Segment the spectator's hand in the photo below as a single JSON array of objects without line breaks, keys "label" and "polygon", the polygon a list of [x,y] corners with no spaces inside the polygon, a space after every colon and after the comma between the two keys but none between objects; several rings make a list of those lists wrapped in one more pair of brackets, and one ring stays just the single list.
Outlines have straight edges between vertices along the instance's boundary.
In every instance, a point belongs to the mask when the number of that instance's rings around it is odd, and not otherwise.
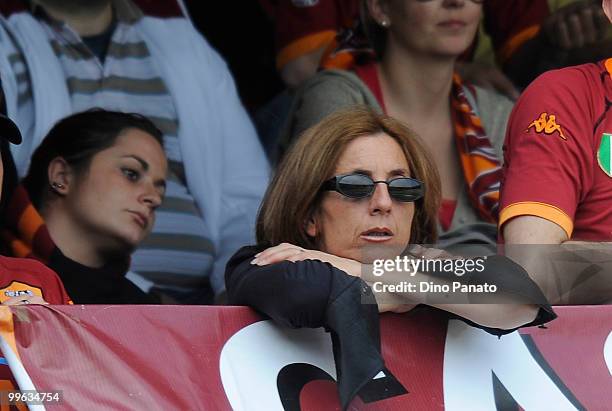
[{"label": "spectator's hand", "polygon": [[431,247],[425,247],[421,245],[415,244],[411,244],[407,250],[408,254],[418,258],[429,259],[459,259],[463,257],[449,253],[448,251]]},{"label": "spectator's hand", "polygon": [[570,50],[582,47],[602,40],[606,34],[609,24],[608,20],[603,11],[601,5],[601,1],[587,0],[589,1],[578,1],[561,8],[549,16],[542,26],[542,31],[551,44],[565,50]]},{"label": "spectator's hand", "polygon": [[[307,260],[311,259],[326,262],[343,271],[350,275],[361,277],[362,264],[357,261],[341,257],[315,250],[304,249],[298,246],[288,243],[283,243],[277,246],[271,247],[256,255],[255,259],[250,263],[258,265],[266,265],[276,263],[284,260],[293,262]],[[380,313],[386,312],[401,313],[409,312],[419,304],[391,303],[378,303],[378,309]],[[441,250],[433,249],[426,249],[419,246],[419,250],[431,257],[449,254]],[[372,283],[368,282],[369,286]]]},{"label": "spectator's hand", "polygon": [[283,243],[267,249],[257,254],[250,264],[259,265],[267,265],[286,260],[294,262],[308,260],[317,260],[328,263],[352,276],[361,277],[361,264],[357,261],[341,257],[315,250],[304,249],[298,246],[288,243]]},{"label": "spectator's hand", "polygon": [[409,311],[416,307],[419,304],[391,304],[379,303],[378,306],[379,313],[387,312],[400,313],[404,313]]},{"label": "spectator's hand", "polygon": [[473,84],[489,89],[494,90],[505,95],[514,101],[518,99],[520,93],[509,78],[499,69],[496,67],[481,63],[461,63],[457,62],[456,68],[463,79]]},{"label": "spectator's hand", "polygon": [[6,305],[25,305],[30,304],[45,305],[49,305],[42,297],[36,296],[18,296],[16,297],[12,297],[1,304]]}]

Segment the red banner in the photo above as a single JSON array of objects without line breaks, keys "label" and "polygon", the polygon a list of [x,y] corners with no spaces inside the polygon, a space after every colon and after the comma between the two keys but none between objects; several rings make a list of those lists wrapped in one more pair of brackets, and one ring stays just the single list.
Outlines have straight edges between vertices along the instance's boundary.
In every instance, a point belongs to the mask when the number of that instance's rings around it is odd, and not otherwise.
[{"label": "red banner", "polygon": [[[83,410],[274,410],[278,409],[325,410],[340,409],[335,382],[336,375],[329,334],[320,329],[285,329],[263,320],[247,308],[233,307],[153,306],[21,306],[0,308],[0,345],[21,390],[44,392],[62,391],[60,403],[48,401],[43,405],[50,409]],[[499,339],[456,320],[447,321],[443,315],[423,308],[403,315],[387,314],[381,317],[381,332],[383,353],[388,371],[380,374],[351,404],[351,410],[499,410],[503,409],[612,410],[612,307],[557,307],[559,318],[543,328],[528,328]]]}]

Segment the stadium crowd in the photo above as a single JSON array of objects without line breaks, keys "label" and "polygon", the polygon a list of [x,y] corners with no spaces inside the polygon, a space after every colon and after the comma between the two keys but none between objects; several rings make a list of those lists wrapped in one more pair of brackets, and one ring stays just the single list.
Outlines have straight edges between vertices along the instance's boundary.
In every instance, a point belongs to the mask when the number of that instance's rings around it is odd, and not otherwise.
[{"label": "stadium crowd", "polygon": [[[499,336],[523,326],[541,325],[556,318],[551,304],[612,304],[611,271],[601,270],[585,279],[581,272],[559,271],[553,260],[612,245],[612,63],[611,0],[306,0],[260,0],[246,18],[261,37],[241,33],[239,43],[230,43],[227,21],[211,26],[192,1],[88,0],[3,0],[0,4],[0,48],[2,179],[0,215],[0,301],[4,304],[245,304],[290,327],[325,327],[341,337],[356,339],[341,324],[376,321],[377,312],[434,309]],[[457,259],[469,248],[471,255],[491,256],[482,274],[463,277],[465,284],[496,283],[500,292],[491,301],[431,301],[432,296],[399,294],[361,304],[371,292],[371,260],[407,254],[417,258]],[[454,278],[437,273],[421,273],[415,278],[442,286]],[[209,14],[231,13],[220,5],[206,4]]]}]

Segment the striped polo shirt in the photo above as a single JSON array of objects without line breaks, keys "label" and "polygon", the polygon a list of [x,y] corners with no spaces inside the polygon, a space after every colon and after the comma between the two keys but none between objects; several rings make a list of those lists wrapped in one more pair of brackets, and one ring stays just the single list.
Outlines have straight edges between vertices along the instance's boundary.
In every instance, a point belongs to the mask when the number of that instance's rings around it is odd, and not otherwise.
[{"label": "striped polo shirt", "polygon": [[[38,9],[36,14],[42,22],[52,47],[59,60],[64,71],[74,113],[95,107],[124,112],[137,112],[150,118],[164,134],[164,146],[169,165],[166,197],[156,213],[156,222],[151,233],[132,256],[132,270],[181,301],[206,302],[196,298],[209,287],[208,278],[212,269],[215,251],[196,203],[187,187],[178,137],[179,123],[174,103],[144,42],[131,24],[142,17],[142,12],[129,0],[113,0],[116,24],[104,62],[99,60],[75,31],[65,24],[40,15],[42,11]],[[31,87],[24,60],[16,48],[9,60],[18,76],[18,110],[33,111]]]}]

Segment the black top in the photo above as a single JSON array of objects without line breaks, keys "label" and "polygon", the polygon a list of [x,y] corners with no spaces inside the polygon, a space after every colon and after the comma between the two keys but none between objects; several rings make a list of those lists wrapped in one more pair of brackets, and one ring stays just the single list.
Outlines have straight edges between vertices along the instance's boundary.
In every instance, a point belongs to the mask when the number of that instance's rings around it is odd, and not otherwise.
[{"label": "black top", "polygon": [[[229,304],[248,305],[266,316],[283,325],[291,327],[324,327],[331,332],[342,406],[346,408],[355,395],[385,366],[380,354],[379,317],[375,299],[368,285],[359,278],[351,276],[327,263],[315,260],[292,262],[286,261],[264,266],[251,265],[254,255],[262,249],[250,245],[239,250],[228,262],[225,277]],[[554,319],[556,315],[538,287],[521,267],[504,256],[487,257],[484,271],[471,276],[466,274],[462,279],[466,284],[495,283],[501,291],[521,297],[523,301],[538,305],[540,309],[536,319],[525,326],[539,325]],[[456,318],[498,336],[515,331],[484,327],[448,312],[449,318]],[[430,273],[444,277],[445,273]],[[371,304],[363,304],[364,300]]]},{"label": "black top", "polygon": [[62,281],[68,294],[75,304],[160,304],[160,300],[154,296],[143,291],[125,277],[128,267],[128,261],[123,261],[107,265],[101,268],[90,268],[68,258],[56,247],[47,265],[58,274]]},{"label": "black top", "polygon": [[376,302],[369,287],[360,278],[351,276],[327,263],[313,260],[302,261],[295,263],[285,261],[266,266],[258,266],[249,264],[259,250],[254,247],[244,247],[236,253],[228,263],[226,270],[226,286],[229,304],[250,306],[279,323],[293,328],[302,327],[318,328],[324,327],[331,332],[341,403],[345,409],[356,394],[365,386],[385,367],[380,351],[378,312]]}]

